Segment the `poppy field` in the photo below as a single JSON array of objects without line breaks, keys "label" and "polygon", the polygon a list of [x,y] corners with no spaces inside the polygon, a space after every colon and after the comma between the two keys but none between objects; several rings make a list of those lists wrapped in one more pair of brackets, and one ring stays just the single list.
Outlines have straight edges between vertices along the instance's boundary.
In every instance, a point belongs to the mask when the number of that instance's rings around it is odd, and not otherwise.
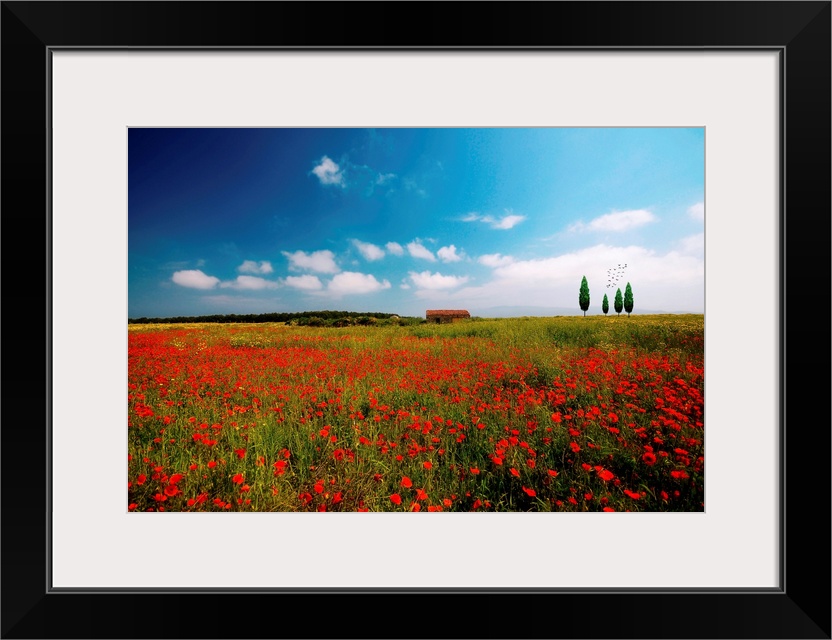
[{"label": "poppy field", "polygon": [[476,319],[441,325],[384,323],[337,328],[301,327],[278,324],[128,325],[128,476],[127,507],[129,511],[207,512],[388,511],[455,512],[599,511],[692,512],[704,510],[704,317],[700,315],[656,315],[494,319]]}]

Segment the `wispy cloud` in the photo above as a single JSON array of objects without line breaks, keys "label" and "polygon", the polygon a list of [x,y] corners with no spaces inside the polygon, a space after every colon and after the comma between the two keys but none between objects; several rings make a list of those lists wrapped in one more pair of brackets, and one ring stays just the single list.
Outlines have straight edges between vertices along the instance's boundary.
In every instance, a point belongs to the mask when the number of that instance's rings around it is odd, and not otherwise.
[{"label": "wispy cloud", "polygon": [[384,246],[390,254],[398,256],[402,256],[404,253],[404,249],[399,243],[393,242],[389,242]]},{"label": "wispy cloud", "polygon": [[283,250],[282,253],[289,261],[289,268],[292,270],[308,270],[320,273],[336,273],[340,270],[335,262],[333,253],[328,250],[322,250],[309,253],[299,250],[292,253]]},{"label": "wispy cloud", "polygon": [[272,264],[268,261],[263,261],[259,262],[250,260],[245,260],[237,269],[240,273],[263,274],[269,274],[273,272]]},{"label": "wispy cloud", "polygon": [[689,216],[696,220],[700,221],[704,221],[704,202],[700,202],[695,204],[688,208],[687,212]]},{"label": "wispy cloud", "polygon": [[324,156],[316,166],[312,169],[312,173],[315,174],[323,185],[337,185],[342,187],[346,187],[346,182],[344,173],[338,164],[331,160],[328,156]]},{"label": "wispy cloud", "polygon": [[232,281],[222,282],[219,287],[226,288],[231,288],[241,290],[256,290],[273,289],[279,287],[278,283],[257,276],[241,275]]},{"label": "wispy cloud", "polygon": [[464,222],[481,222],[486,224],[493,229],[506,230],[511,229],[528,218],[523,215],[514,214],[510,209],[505,209],[506,215],[498,218],[491,215],[481,215],[475,212],[472,212],[460,219]]},{"label": "wispy cloud", "polygon": [[439,259],[443,262],[447,263],[463,261],[465,255],[457,253],[457,249],[454,244],[440,248],[437,252]]},{"label": "wispy cloud", "polygon": [[648,224],[657,220],[656,216],[648,210],[642,209],[635,210],[617,211],[594,218],[588,223],[578,222],[570,226],[568,230],[572,232],[622,232]]},{"label": "wispy cloud", "polygon": [[376,245],[357,240],[353,240],[352,242],[366,260],[371,261],[381,260],[385,255],[384,250]]},{"label": "wispy cloud", "polygon": [[461,286],[467,282],[469,278],[466,276],[457,276],[443,275],[438,272],[434,273],[427,271],[420,272],[422,273],[409,272],[410,279],[416,287],[420,289],[437,290],[446,290]]},{"label": "wispy cloud", "polygon": [[388,280],[378,281],[373,275],[356,272],[342,272],[332,278],[326,290],[335,295],[367,294],[391,288],[391,284]]},{"label": "wispy cloud", "polygon": [[184,287],[205,290],[213,289],[220,283],[220,279],[206,274],[200,270],[182,270],[174,273],[171,278],[174,283]]},{"label": "wispy cloud", "polygon": [[407,249],[410,255],[413,257],[430,261],[435,263],[436,259],[433,253],[429,250],[417,240],[416,240],[407,244]]}]

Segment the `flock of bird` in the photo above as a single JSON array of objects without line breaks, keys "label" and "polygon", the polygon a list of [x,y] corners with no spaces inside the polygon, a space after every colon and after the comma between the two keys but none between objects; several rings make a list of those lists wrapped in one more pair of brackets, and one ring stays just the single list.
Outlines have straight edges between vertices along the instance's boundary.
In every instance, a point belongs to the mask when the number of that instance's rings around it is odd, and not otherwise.
[{"label": "flock of bird", "polygon": [[607,275],[608,279],[607,288],[614,288],[618,285],[619,281],[623,278],[627,264],[622,264],[624,265],[619,264],[615,267],[611,268],[607,270]]}]

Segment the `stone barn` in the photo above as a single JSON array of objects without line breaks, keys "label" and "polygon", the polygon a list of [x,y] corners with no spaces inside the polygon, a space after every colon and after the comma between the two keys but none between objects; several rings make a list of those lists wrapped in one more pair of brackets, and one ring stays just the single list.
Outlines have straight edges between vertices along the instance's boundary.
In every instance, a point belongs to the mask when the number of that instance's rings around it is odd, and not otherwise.
[{"label": "stone barn", "polygon": [[469,312],[466,310],[426,310],[426,318],[428,322],[437,323],[446,323],[453,322],[460,319],[467,319],[471,317]]}]

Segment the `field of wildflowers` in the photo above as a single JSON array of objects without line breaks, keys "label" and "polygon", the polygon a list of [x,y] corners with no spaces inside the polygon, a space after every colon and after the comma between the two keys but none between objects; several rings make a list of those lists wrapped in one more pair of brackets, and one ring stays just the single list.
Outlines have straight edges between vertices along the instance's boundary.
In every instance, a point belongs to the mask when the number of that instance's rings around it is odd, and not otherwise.
[{"label": "field of wildflowers", "polygon": [[511,511],[704,511],[704,317],[700,315],[474,319],[445,325],[314,328],[268,324],[198,325],[128,325],[128,509],[132,511]]}]

